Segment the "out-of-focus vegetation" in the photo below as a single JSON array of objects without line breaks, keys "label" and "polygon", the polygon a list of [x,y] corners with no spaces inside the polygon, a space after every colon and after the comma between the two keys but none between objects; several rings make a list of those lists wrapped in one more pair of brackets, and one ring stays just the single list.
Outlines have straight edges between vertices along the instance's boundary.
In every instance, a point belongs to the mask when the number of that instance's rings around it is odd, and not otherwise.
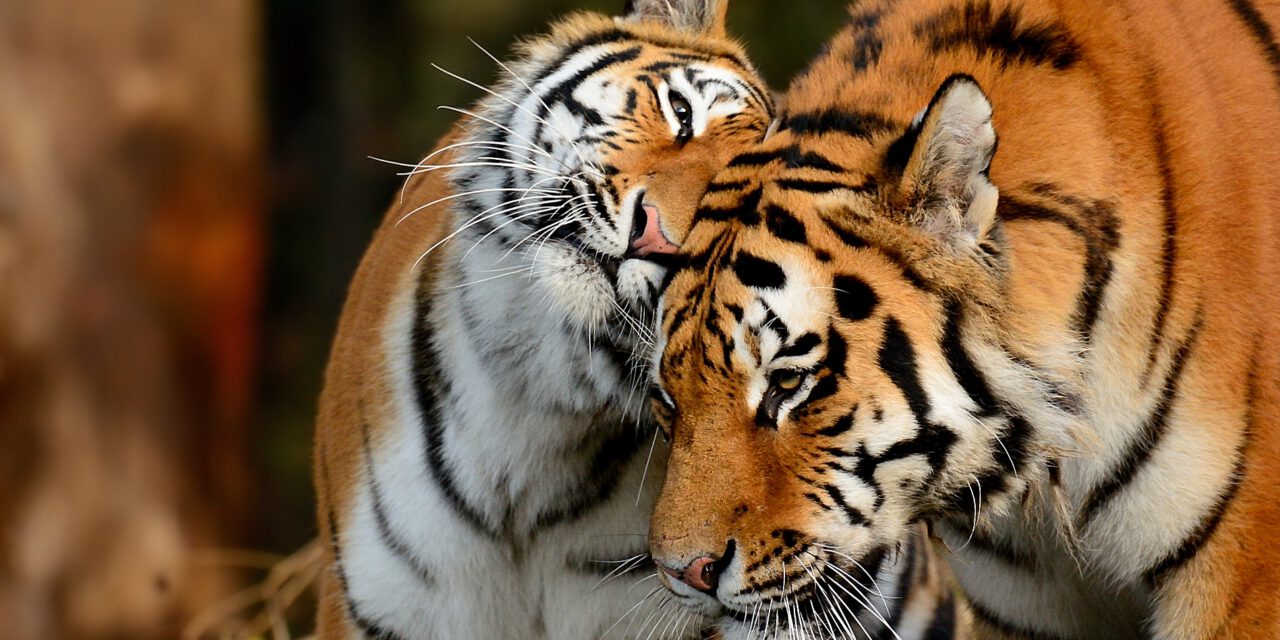
[{"label": "out-of-focus vegetation", "polygon": [[[481,92],[430,67],[432,63],[485,85],[498,75],[485,50],[504,58],[515,39],[542,31],[551,19],[575,10],[619,11],[626,0],[8,0],[0,3],[0,616],[8,638],[172,638],[201,611],[200,625],[243,615],[236,608],[266,599],[282,607],[304,588],[314,558],[310,455],[312,421],[328,347],[349,278],[399,179],[397,169],[368,157],[415,162],[456,118],[439,105],[467,106]],[[731,32],[744,39],[766,77],[779,89],[844,21],[845,0],[730,0]],[[282,618],[269,610],[260,620],[283,638]],[[293,630],[308,628],[306,606],[293,612]]]}]

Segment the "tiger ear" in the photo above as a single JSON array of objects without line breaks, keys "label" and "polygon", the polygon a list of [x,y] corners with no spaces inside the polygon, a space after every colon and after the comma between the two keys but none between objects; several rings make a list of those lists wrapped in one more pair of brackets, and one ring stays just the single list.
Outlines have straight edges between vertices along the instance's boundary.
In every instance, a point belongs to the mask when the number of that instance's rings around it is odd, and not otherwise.
[{"label": "tiger ear", "polygon": [[727,10],[729,0],[628,0],[624,12],[624,19],[630,21],[650,21],[666,25],[687,33],[720,36],[725,35]]},{"label": "tiger ear", "polygon": [[895,153],[904,157],[900,193],[912,204],[919,224],[935,234],[957,241],[977,243],[984,239],[995,220],[999,192],[988,176],[989,166],[997,147],[997,137],[992,121],[992,105],[975,80],[968,75],[954,75],[944,81],[925,110],[918,116],[902,141],[912,145],[908,156],[902,148],[890,150],[891,162]]}]

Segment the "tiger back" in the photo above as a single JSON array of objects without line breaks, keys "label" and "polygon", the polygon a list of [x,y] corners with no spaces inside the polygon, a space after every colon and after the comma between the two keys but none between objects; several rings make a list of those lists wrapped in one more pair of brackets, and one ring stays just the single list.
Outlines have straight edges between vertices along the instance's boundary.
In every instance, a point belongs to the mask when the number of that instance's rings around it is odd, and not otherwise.
[{"label": "tiger back", "polygon": [[[894,550],[924,521],[941,537],[982,638],[1255,639],[1280,637],[1280,560],[1271,541],[1280,519],[1280,439],[1276,325],[1280,194],[1280,48],[1274,35],[1280,6],[1248,0],[1121,1],[900,0],[857,4],[846,29],[791,87],[777,135],[734,160],[710,185],[666,292],[652,403],[673,444],[666,481],[651,524],[651,553],[675,576],[694,566],[710,567],[718,588],[706,596],[744,617],[816,600],[843,580],[841,572]],[[667,581],[679,593],[692,596],[679,579]]]}]

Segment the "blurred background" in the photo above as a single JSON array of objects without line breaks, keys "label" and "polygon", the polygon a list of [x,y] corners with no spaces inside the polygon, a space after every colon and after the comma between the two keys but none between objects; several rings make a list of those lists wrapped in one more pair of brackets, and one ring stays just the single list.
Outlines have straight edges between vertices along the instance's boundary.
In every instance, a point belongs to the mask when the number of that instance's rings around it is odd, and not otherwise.
[{"label": "blurred background", "polygon": [[[432,62],[484,84],[495,78],[495,66],[467,37],[501,56],[518,36],[540,32],[553,17],[581,8],[616,13],[625,0],[0,0],[0,615],[5,639],[302,637],[311,629],[308,590],[316,565],[310,472],[311,423],[328,347],[349,278],[400,177],[368,156],[415,163],[454,119],[438,105],[467,105],[480,92],[429,67]],[[776,89],[844,22],[844,0],[793,2],[731,0],[731,32],[747,41],[753,58]]]}]

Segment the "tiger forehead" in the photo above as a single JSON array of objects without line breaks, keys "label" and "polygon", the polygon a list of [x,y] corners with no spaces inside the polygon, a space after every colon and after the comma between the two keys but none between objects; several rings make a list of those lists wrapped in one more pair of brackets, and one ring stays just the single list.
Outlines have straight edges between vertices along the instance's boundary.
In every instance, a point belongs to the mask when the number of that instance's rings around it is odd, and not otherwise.
[{"label": "tiger forehead", "polygon": [[[747,335],[771,323],[770,299],[785,295],[789,287],[801,287],[813,294],[825,289],[816,282],[807,282],[814,276],[809,268],[796,266],[809,264],[817,256],[813,249],[797,244],[789,247],[763,246],[756,242],[757,232],[738,225],[720,225],[704,239],[704,243],[686,254],[686,262],[681,266],[669,285],[663,330],[673,339],[662,360],[669,368],[684,365],[685,351],[720,348],[722,364],[706,362],[714,368],[728,374],[728,354],[737,326],[744,326]],[[823,301],[807,295],[808,307],[819,316],[823,314]],[[722,344],[717,347],[713,344],[718,336]]]}]

